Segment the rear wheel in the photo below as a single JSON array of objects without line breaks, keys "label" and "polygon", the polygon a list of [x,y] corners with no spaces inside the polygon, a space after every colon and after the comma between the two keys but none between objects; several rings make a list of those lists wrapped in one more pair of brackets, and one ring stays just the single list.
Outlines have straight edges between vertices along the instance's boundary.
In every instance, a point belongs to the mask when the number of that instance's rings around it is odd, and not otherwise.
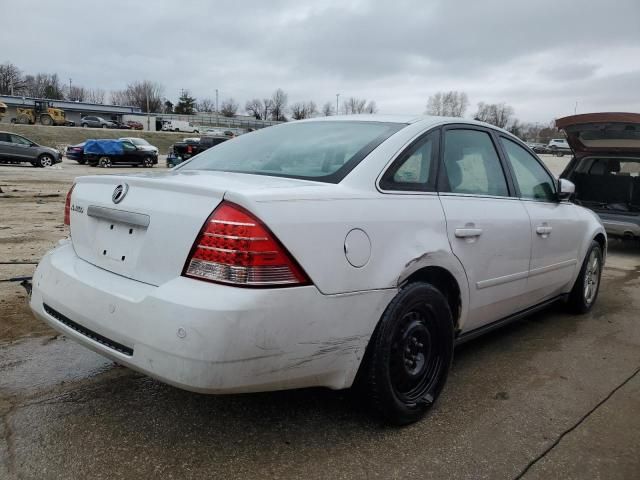
[{"label": "rear wheel", "polygon": [[102,128],[106,128],[105,129],[108,127],[106,126],[108,125],[104,124],[103,123]]},{"label": "rear wheel", "polygon": [[589,312],[595,303],[599,292],[600,282],[602,270],[602,250],[598,242],[593,240],[584,260],[580,272],[569,297],[568,304],[569,309],[574,313],[583,314]]},{"label": "rear wheel", "polygon": [[419,420],[433,404],[439,395],[446,381],[453,354],[453,319],[447,300],[444,295],[430,284],[419,282],[410,284],[400,291],[387,308],[370,342],[358,381],[376,414],[391,424],[404,425]]},{"label": "rear wheel", "polygon": [[84,128],[88,128],[88,124],[86,123],[82,123],[82,127]]},{"label": "rear wheel", "polygon": [[102,156],[104,157],[100,157],[98,163],[100,167],[105,168],[109,168],[112,166],[112,162],[110,158],[106,156]]},{"label": "rear wheel", "polygon": [[54,160],[52,156],[47,154],[44,154],[39,157],[38,158],[36,165],[39,167],[49,167],[53,165],[54,164]]}]

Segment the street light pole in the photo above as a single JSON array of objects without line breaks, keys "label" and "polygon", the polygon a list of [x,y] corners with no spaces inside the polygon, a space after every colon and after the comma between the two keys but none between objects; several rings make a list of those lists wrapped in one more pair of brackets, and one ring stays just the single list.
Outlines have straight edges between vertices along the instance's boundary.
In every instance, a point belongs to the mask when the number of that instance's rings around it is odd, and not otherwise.
[{"label": "street light pole", "polygon": [[339,113],[339,99],[340,93],[336,93],[336,115],[340,114]]},{"label": "street light pole", "polygon": [[69,95],[69,100],[73,101],[72,96],[72,80],[73,79],[69,78],[69,84],[70,88]]},{"label": "street light pole", "polygon": [[216,127],[218,127],[219,123],[218,104],[219,93],[217,88],[215,91],[216,97],[215,96],[216,108],[215,106],[216,114]]},{"label": "street light pole", "polygon": [[146,101],[147,119],[147,129],[149,132],[150,128],[150,121],[149,102],[149,93],[147,88],[146,95]]}]

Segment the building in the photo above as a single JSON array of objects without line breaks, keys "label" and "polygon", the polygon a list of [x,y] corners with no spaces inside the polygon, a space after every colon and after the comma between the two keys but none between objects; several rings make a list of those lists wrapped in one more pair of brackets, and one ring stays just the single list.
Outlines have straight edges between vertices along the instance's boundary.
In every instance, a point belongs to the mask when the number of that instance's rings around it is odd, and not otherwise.
[{"label": "building", "polygon": [[[119,120],[117,121],[136,120],[143,124],[146,129],[147,123],[147,119],[146,115],[142,113],[140,107],[99,104],[61,100],[47,100],[53,107],[63,109],[65,113],[66,120],[74,122],[77,126],[81,124],[81,118],[85,116],[99,116],[107,120]],[[16,118],[16,108],[23,106],[33,106],[36,99],[29,97],[5,95],[0,95],[0,102],[4,103],[7,107],[7,111],[0,122],[10,122],[12,118]],[[150,130],[155,130],[155,117],[150,122]]]}]

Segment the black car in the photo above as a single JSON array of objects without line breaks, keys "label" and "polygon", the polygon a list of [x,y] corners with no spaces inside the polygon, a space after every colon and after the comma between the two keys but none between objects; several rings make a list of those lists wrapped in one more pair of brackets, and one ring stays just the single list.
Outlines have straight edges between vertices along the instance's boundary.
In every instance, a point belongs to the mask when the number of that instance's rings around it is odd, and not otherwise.
[{"label": "black car", "polygon": [[68,159],[77,161],[80,164],[85,164],[84,153],[84,147],[85,143],[83,142],[76,145],[71,145],[67,146],[65,151],[65,155]]},{"label": "black car", "polygon": [[205,150],[224,142],[230,139],[230,137],[213,135],[204,135],[199,138],[186,138],[181,142],[175,143],[169,150],[166,162],[167,168],[172,168]]},{"label": "black car", "polygon": [[91,166],[99,166],[104,168],[108,168],[117,165],[143,166],[149,168],[157,164],[158,157],[156,152],[144,149],[135,145],[129,141],[117,140],[89,140],[85,142],[84,153],[84,160]]}]

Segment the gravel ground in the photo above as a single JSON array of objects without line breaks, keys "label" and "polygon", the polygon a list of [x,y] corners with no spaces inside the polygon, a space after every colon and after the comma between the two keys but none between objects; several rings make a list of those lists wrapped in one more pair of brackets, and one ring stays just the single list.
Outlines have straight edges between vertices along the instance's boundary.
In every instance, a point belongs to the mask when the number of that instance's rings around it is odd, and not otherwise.
[{"label": "gravel ground", "polygon": [[[640,315],[640,249],[637,244],[612,241],[598,304],[590,314],[578,317],[553,308],[458,348],[449,382],[438,404],[423,421],[403,429],[384,428],[370,419],[348,393],[316,389],[248,395],[206,396],[178,390],[121,367],[56,334],[31,316],[22,287],[13,283],[0,283],[0,479],[99,478],[422,478],[576,478],[628,479],[640,477]],[[43,169],[21,166],[0,166],[0,279],[32,273],[39,258],[66,234],[62,220],[65,195],[76,175],[143,170],[138,168],[96,169],[65,161],[60,168]],[[543,157],[555,173],[561,171],[568,158]]]}]

